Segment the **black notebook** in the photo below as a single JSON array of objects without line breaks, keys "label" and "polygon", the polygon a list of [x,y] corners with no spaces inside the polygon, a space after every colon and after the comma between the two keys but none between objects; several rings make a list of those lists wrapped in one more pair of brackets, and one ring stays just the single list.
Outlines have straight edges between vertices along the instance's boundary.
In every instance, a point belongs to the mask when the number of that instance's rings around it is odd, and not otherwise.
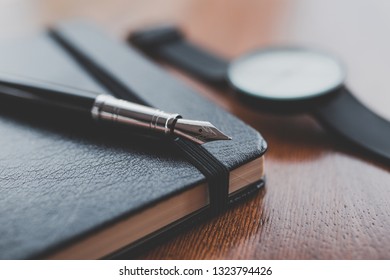
[{"label": "black notebook", "polygon": [[[210,216],[209,181],[169,140],[150,138],[115,129],[99,127],[91,121],[79,121],[77,115],[65,117],[59,112],[48,112],[46,108],[30,108],[29,104],[21,104],[4,99],[0,97],[0,259],[46,258],[51,259],[87,259],[128,257],[147,247],[161,242],[181,229]],[[85,90],[87,95],[112,94],[122,98],[145,103],[168,112],[180,113],[187,118],[209,121],[232,137],[232,141],[218,141],[207,143],[202,146],[229,170],[228,204],[241,200],[258,190],[264,183],[264,155],[266,143],[259,133],[238,119],[204,98],[130,47],[106,34],[94,25],[81,22],[69,22],[55,28],[56,32],[89,60],[82,60],[57,38],[52,34],[46,33],[14,42],[4,42],[0,44],[0,75],[16,75]],[[107,76],[101,77],[93,69],[102,70]]]}]

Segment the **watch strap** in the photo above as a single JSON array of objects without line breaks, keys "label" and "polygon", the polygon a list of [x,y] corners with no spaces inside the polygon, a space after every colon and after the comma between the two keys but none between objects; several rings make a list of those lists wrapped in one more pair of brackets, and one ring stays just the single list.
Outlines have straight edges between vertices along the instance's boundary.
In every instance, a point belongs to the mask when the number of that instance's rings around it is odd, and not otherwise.
[{"label": "watch strap", "polygon": [[156,28],[138,31],[131,34],[128,41],[147,54],[162,59],[171,64],[208,83],[218,86],[222,86],[226,85],[226,78],[228,63],[229,62],[185,40],[185,38],[181,31],[172,26],[165,26]]},{"label": "watch strap", "polygon": [[334,131],[341,136],[349,140],[374,155],[386,161],[390,162],[390,122],[377,115],[366,107],[355,98],[347,88],[342,87],[339,93],[325,103],[318,107],[314,113],[323,125]]}]

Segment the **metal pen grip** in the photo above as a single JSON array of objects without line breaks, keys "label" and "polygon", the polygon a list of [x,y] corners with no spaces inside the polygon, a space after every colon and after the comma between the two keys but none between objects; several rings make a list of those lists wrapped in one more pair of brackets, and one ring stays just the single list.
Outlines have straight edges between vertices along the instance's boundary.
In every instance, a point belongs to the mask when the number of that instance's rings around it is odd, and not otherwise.
[{"label": "metal pen grip", "polygon": [[181,118],[180,114],[174,114],[166,113],[160,110],[137,104],[123,100],[107,95],[100,95],[96,97],[93,107],[91,110],[92,117],[96,120],[102,120],[126,125],[134,127],[143,128],[167,134],[171,133],[174,123],[177,118]]}]

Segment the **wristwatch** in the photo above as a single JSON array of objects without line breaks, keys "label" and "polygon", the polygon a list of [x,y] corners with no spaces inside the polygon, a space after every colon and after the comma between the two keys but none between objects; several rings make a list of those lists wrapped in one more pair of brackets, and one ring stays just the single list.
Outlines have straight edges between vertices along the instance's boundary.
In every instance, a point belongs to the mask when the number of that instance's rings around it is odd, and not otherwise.
[{"label": "wristwatch", "polygon": [[275,47],[256,50],[237,58],[230,62],[201,48],[190,42],[186,41],[182,32],[173,26],[162,26],[155,28],[142,30],[132,33],[129,38],[129,42],[150,56],[161,59],[186,71],[197,78],[214,86],[231,88],[239,99],[246,104],[257,109],[275,113],[286,114],[304,112],[311,113],[325,127],[364,150],[381,159],[390,163],[390,123],[367,108],[350,92],[344,83],[346,75],[345,67],[336,57],[321,51],[300,47]]}]

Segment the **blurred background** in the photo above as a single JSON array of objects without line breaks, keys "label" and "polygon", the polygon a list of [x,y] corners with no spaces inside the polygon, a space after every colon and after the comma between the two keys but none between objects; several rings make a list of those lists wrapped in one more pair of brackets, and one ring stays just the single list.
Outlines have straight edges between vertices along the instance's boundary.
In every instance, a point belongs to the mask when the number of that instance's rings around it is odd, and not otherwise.
[{"label": "blurred background", "polygon": [[[306,259],[353,258],[389,258],[389,168],[341,146],[310,116],[304,115],[291,117],[275,116],[249,110],[225,92],[205,85],[165,65],[169,71],[207,97],[239,117],[262,133],[267,140],[270,148],[267,154],[267,187],[261,195],[210,223],[203,225],[150,252],[144,258],[302,258]],[[158,23],[174,23],[183,29],[189,39],[227,58],[232,59],[252,49],[272,45],[301,45],[321,49],[335,54],[343,60],[348,71],[347,85],[356,97],[378,114],[390,120],[390,54],[390,1],[384,0],[80,0],[0,0],[0,42],[33,35],[60,21],[75,18],[85,18],[95,21],[117,38],[124,39],[134,30]],[[223,232],[224,242],[218,239],[216,232]]]},{"label": "blurred background", "polygon": [[381,102],[390,89],[390,83],[387,76],[390,71],[390,40],[385,40],[390,34],[390,2],[385,0],[176,0],[14,0],[0,0],[0,39],[24,36],[42,31],[46,27],[70,18],[86,18],[96,21],[116,36],[123,38],[135,29],[156,23],[165,22],[176,23],[183,28],[190,38],[223,56],[233,58],[251,49],[268,45],[292,44],[312,46],[332,52],[343,59],[348,69],[348,84],[357,97],[375,111],[390,120],[390,112],[386,102]]}]

